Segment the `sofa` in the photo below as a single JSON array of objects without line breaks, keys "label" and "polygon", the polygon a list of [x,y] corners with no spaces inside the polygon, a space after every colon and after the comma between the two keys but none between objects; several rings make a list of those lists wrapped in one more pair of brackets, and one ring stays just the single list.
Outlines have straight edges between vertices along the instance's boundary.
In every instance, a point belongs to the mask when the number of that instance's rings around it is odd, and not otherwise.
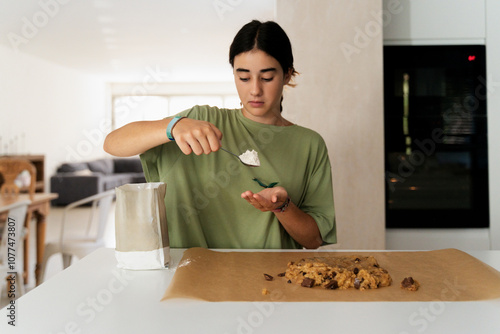
[{"label": "sofa", "polygon": [[51,176],[50,183],[50,192],[59,194],[58,198],[52,201],[52,205],[58,206],[62,205],[66,205],[76,201],[119,186],[130,183],[146,183],[141,163],[140,158],[134,157],[132,158],[106,158],[85,162],[80,162],[64,163],[58,167],[55,175]]}]

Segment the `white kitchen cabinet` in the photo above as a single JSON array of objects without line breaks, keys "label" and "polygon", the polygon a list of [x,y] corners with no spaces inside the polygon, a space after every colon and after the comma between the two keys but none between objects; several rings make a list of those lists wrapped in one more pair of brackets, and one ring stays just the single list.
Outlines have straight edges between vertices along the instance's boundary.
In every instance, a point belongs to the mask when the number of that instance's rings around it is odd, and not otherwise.
[{"label": "white kitchen cabinet", "polygon": [[486,9],[485,0],[383,0],[384,36],[384,44],[428,45],[439,44],[484,44],[486,36]]}]

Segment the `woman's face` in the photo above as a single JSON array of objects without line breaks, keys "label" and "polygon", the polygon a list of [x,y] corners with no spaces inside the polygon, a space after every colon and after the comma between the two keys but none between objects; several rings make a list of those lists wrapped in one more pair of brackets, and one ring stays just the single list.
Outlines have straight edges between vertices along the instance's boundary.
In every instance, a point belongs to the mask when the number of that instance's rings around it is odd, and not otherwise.
[{"label": "woman's face", "polygon": [[239,97],[242,103],[242,111],[244,116],[250,119],[261,123],[270,124],[275,124],[281,119],[280,108],[280,103],[284,85],[288,83],[290,79],[290,74],[284,75],[282,68],[277,60],[263,51],[259,50],[252,50],[235,56],[234,61],[234,72],[235,82]]}]

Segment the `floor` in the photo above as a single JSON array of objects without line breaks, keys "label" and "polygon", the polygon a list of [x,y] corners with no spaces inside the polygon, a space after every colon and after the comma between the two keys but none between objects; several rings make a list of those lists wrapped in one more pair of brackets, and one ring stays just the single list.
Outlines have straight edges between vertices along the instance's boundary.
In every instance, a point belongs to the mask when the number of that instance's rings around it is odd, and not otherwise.
[{"label": "floor", "polygon": [[[73,210],[69,222],[65,226],[65,234],[72,235],[81,235],[86,232],[86,221],[87,223],[90,208],[78,208]],[[47,221],[46,240],[48,242],[57,240],[60,232],[63,209],[62,207],[52,207]],[[62,259],[60,255],[54,255],[48,260],[44,281],[46,281],[63,270]],[[26,291],[33,289],[35,285],[34,275],[35,255],[35,233],[31,233],[30,238],[30,267],[28,281],[26,285]],[[105,240],[105,246],[115,248],[114,221],[114,203],[110,213],[104,236]],[[4,307],[8,302],[4,288],[0,297],[0,307]],[[34,232],[34,225],[30,228]],[[79,259],[74,258],[73,263]]]}]

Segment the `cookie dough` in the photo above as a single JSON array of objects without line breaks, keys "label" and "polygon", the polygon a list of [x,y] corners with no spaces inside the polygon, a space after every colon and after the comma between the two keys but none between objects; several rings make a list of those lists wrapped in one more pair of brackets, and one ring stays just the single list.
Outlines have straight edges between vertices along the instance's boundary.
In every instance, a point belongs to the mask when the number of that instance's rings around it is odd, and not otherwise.
[{"label": "cookie dough", "polygon": [[327,289],[344,289],[353,288],[361,290],[370,289],[374,289],[391,285],[392,279],[387,270],[379,266],[376,260],[373,256],[354,256],[344,256],[318,257],[303,259],[297,262],[289,262],[285,273],[288,283],[295,283],[305,287],[310,287],[321,286]]},{"label": "cookie dough", "polygon": [[403,289],[410,291],[417,291],[420,285],[418,281],[415,280],[411,277],[405,277],[399,286]]}]

